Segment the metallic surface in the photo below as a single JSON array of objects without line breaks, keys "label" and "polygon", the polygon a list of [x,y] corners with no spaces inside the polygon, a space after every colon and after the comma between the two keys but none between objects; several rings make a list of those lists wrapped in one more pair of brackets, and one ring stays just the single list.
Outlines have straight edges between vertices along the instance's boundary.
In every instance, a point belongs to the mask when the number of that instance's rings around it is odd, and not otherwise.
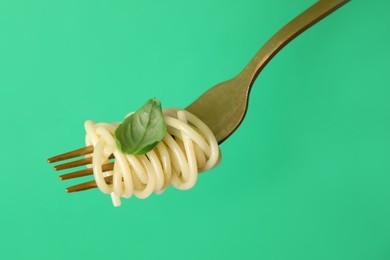
[{"label": "metallic surface", "polygon": [[247,110],[250,91],[253,84],[259,74],[272,58],[285,46],[296,37],[310,27],[334,11],[348,2],[350,0],[320,0],[286,25],[271,38],[257,53],[243,70],[233,79],[220,83],[207,91],[190,105],[186,109],[194,114],[206,123],[212,130],[220,144],[225,140],[239,127],[243,120]]}]

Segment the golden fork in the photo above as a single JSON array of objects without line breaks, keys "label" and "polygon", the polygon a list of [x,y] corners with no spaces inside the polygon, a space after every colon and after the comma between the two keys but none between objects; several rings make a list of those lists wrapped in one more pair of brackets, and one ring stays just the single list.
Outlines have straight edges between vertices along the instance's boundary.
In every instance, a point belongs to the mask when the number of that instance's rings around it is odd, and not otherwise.
[{"label": "golden fork", "polygon": [[[249,63],[237,76],[230,80],[218,84],[206,92],[185,109],[189,111],[198,117],[210,127],[220,145],[225,140],[239,127],[243,120],[247,110],[250,91],[253,84],[259,74],[271,59],[285,46],[296,37],[310,27],[322,19],[348,2],[350,0],[320,0],[286,25],[271,38],[258,52]],[[94,150],[93,146],[88,146],[63,154],[48,159],[49,163],[65,160],[85,155],[91,154]],[[93,159],[90,157],[54,166],[54,170],[61,170],[91,164]],[[61,175],[59,179],[63,180],[85,176],[94,174],[92,168],[88,168],[83,170]],[[72,192],[85,190],[98,187],[94,180],[66,188],[66,192]],[[113,170],[113,162],[101,166],[103,171],[109,171]],[[104,178],[108,184],[112,182],[112,176]],[[115,157],[110,156],[111,162],[114,158]]]}]

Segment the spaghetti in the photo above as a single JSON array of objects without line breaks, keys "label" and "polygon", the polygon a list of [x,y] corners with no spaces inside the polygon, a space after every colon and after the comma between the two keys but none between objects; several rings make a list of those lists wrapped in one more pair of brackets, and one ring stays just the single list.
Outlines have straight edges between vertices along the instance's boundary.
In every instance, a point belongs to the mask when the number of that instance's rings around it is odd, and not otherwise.
[{"label": "spaghetti", "polygon": [[[121,197],[129,198],[133,195],[139,198],[146,198],[154,192],[160,195],[170,184],[178,189],[185,190],[192,188],[196,184],[198,173],[208,170],[216,166],[221,158],[219,147],[216,139],[211,130],[199,119],[188,111],[179,109],[163,109],[167,132],[162,141],[150,151],[141,155],[130,155],[121,153],[116,146],[114,134],[119,123],[95,123],[89,120],[85,122],[86,136],[86,145],[94,145],[92,164],[94,177],[98,187],[103,193],[110,194],[114,206],[121,206]],[[115,156],[114,170],[107,172],[102,172],[102,165],[108,163],[111,153]],[[107,184],[104,178],[113,175],[113,184]]]}]

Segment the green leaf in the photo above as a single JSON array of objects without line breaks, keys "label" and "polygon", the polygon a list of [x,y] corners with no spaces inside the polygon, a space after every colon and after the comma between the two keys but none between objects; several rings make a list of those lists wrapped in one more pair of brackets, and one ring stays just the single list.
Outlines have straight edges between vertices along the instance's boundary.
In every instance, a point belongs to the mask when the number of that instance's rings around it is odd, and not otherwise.
[{"label": "green leaf", "polygon": [[116,145],[122,153],[135,155],[144,154],[153,149],[164,137],[166,133],[166,126],[160,102],[155,98],[148,101],[138,110],[125,119],[118,127],[115,132]]}]

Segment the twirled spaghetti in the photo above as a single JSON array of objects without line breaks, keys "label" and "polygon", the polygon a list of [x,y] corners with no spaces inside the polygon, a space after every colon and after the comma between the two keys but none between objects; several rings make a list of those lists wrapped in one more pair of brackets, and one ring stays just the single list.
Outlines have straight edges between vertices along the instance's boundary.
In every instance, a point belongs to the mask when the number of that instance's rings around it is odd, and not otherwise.
[{"label": "twirled spaghetti", "polygon": [[[86,145],[94,145],[92,165],[95,180],[99,189],[104,193],[110,194],[114,206],[121,206],[120,197],[129,198],[134,194],[137,198],[146,198],[154,192],[160,194],[170,185],[182,190],[191,189],[195,184],[198,177],[198,172],[203,172],[216,166],[220,160],[220,152],[218,144],[211,130],[199,119],[188,111],[177,109],[164,109],[163,112],[167,130],[165,137],[155,148],[143,155],[130,155],[121,153],[116,146],[114,134],[119,123],[95,123],[91,121],[85,121],[86,137]],[[102,172],[102,165],[109,162],[109,157],[112,153],[115,157],[114,170],[107,172]],[[107,184],[104,177],[113,176],[113,184]]]}]

